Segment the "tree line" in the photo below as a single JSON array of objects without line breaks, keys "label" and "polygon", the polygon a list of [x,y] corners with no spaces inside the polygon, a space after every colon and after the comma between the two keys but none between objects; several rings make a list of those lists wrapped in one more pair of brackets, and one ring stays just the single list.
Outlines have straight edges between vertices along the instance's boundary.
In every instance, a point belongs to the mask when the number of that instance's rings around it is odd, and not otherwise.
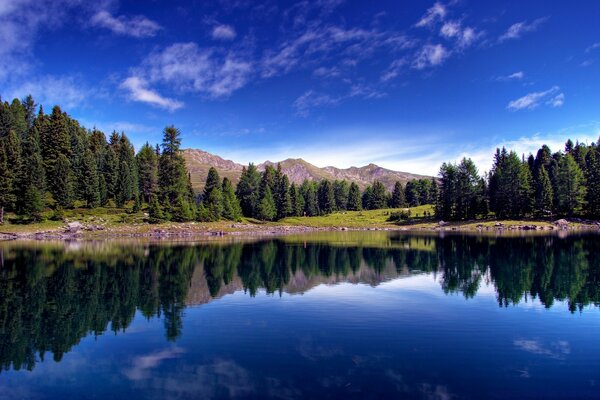
[{"label": "tree line", "polygon": [[600,150],[595,142],[588,145],[567,140],[564,151],[552,152],[548,146],[544,145],[533,155],[519,157],[516,152],[503,148],[496,151],[491,171],[487,174],[480,175],[472,159],[465,158],[458,164],[444,162],[439,173],[439,193],[436,210],[439,217],[450,220],[467,220],[487,217],[491,210],[497,218],[519,218],[528,217],[543,218],[559,216],[571,217],[575,216],[594,218],[600,217]]},{"label": "tree line", "polygon": [[306,180],[301,184],[292,183],[279,167],[267,166],[262,173],[252,164],[244,168],[236,188],[228,178],[221,179],[215,167],[209,170],[204,189],[201,193],[194,193],[181,150],[181,132],[173,126],[164,128],[162,144],[156,145],[144,144],[137,153],[126,134],[114,132],[108,137],[98,129],[87,130],[56,105],[49,114],[45,114],[42,106],[37,107],[31,95],[22,100],[15,99],[10,103],[0,101],[0,224],[5,210],[15,212],[21,222],[37,222],[43,220],[43,210],[52,209],[51,219],[62,219],[64,210],[78,206],[93,208],[110,205],[120,208],[131,207],[131,211],[138,212],[147,204],[148,222],[240,220],[242,216],[271,221],[291,216],[308,216],[325,215],[335,211],[374,209],[431,203],[436,194],[437,186],[434,181],[425,179],[411,182],[404,188],[398,181],[391,194],[382,183],[377,181],[362,191],[355,182],[322,180],[318,182]]}]

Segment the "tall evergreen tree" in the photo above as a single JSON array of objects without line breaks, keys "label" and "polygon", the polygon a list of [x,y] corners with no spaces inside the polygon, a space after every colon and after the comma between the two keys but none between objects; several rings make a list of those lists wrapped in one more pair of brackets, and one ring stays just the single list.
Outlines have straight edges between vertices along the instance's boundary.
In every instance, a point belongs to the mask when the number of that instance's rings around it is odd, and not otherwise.
[{"label": "tall evergreen tree", "polygon": [[275,219],[277,215],[277,212],[274,200],[269,185],[265,184],[261,197],[259,201],[257,213],[257,217],[261,220],[266,221],[271,221]]},{"label": "tall evergreen tree", "polygon": [[236,221],[240,221],[242,216],[242,211],[238,200],[235,194],[232,183],[228,178],[224,178],[222,184],[223,204],[223,208],[222,217],[228,220]]},{"label": "tall evergreen tree", "polygon": [[151,195],[157,191],[158,185],[158,157],[155,152],[155,150],[147,141],[141,148],[136,156],[136,160],[138,172],[139,186],[139,191],[144,201],[149,203]]},{"label": "tall evergreen tree", "polygon": [[44,207],[45,187],[46,187],[44,166],[39,141],[38,126],[34,123],[22,144],[22,165],[19,178],[18,189],[17,214],[27,217],[34,221],[41,221],[41,213]]},{"label": "tall evergreen tree", "polygon": [[337,180],[333,182],[335,201],[336,209],[339,211],[344,211],[347,209],[349,190],[349,183],[345,180]]},{"label": "tall evergreen tree", "polygon": [[15,201],[13,182],[12,178],[11,178],[6,156],[6,153],[2,141],[0,141],[0,224],[4,224],[4,214],[6,209],[12,207]]},{"label": "tall evergreen tree", "polygon": [[537,172],[537,178],[535,181],[535,213],[539,216],[545,216],[550,214],[553,209],[553,199],[554,197],[552,185],[548,174],[544,165],[542,164]]},{"label": "tall evergreen tree", "polygon": [[71,164],[65,155],[60,154],[55,164],[55,168],[53,178],[54,180],[51,185],[53,189],[53,197],[59,207],[64,208],[70,208],[73,206],[74,196],[71,168]]},{"label": "tall evergreen tree", "polygon": [[83,172],[86,177],[83,186],[83,198],[86,202],[87,206],[91,208],[98,206],[100,202],[100,196],[98,174],[96,160],[91,150],[87,148],[83,160]]},{"label": "tall evergreen tree", "polygon": [[299,187],[294,183],[292,183],[290,189],[290,195],[292,207],[292,214],[290,215],[297,216],[301,216],[303,215],[305,203]]},{"label": "tall evergreen tree", "polygon": [[222,184],[217,171],[213,166],[209,170],[204,189],[202,202],[204,206],[208,211],[210,220],[214,221],[218,221],[221,217],[224,209],[223,204]]},{"label": "tall evergreen tree", "polygon": [[586,156],[587,170],[587,191],[586,196],[588,213],[592,216],[597,218],[600,217],[600,151],[597,145],[596,147],[591,147]]},{"label": "tall evergreen tree", "polygon": [[292,202],[290,194],[290,189],[289,180],[287,176],[281,173],[280,167],[279,166],[278,171],[277,179],[275,183],[276,189],[275,201],[277,210],[277,219],[282,219],[292,214]]},{"label": "tall evergreen tree", "polygon": [[361,194],[359,186],[353,182],[350,184],[348,196],[348,201],[346,209],[352,211],[358,211],[362,209],[361,201]]},{"label": "tall evergreen tree", "polygon": [[161,201],[168,207],[175,205],[180,196],[186,200],[189,196],[187,173],[184,160],[180,153],[180,147],[181,143],[180,136],[181,134],[179,130],[173,126],[167,126],[164,131],[163,141],[162,145],[163,151],[160,157],[158,170],[159,180],[159,193]]},{"label": "tall evergreen tree", "polygon": [[373,209],[382,209],[387,207],[388,201],[388,193],[385,187],[380,181],[376,180],[372,186],[372,196],[370,206]]},{"label": "tall evergreen tree", "polygon": [[318,198],[319,210],[322,215],[326,215],[332,213],[335,209],[335,196],[332,183],[329,180],[325,179],[319,182],[318,191]]},{"label": "tall evergreen tree", "polygon": [[317,192],[316,182],[304,180],[301,187],[301,193],[305,203],[304,212],[306,216],[315,216],[319,215],[319,204]]},{"label": "tall evergreen tree", "polygon": [[400,208],[405,206],[405,201],[404,190],[400,182],[396,180],[394,187],[391,198],[390,203],[390,207],[393,208]]},{"label": "tall evergreen tree", "polygon": [[249,217],[255,217],[258,205],[261,177],[255,165],[251,163],[248,167],[244,167],[241,174],[239,182],[236,189],[236,196],[238,199],[244,216]]},{"label": "tall evergreen tree", "polygon": [[557,179],[558,205],[558,211],[565,215],[571,216],[580,211],[585,201],[585,190],[583,173],[569,152],[560,160]]}]

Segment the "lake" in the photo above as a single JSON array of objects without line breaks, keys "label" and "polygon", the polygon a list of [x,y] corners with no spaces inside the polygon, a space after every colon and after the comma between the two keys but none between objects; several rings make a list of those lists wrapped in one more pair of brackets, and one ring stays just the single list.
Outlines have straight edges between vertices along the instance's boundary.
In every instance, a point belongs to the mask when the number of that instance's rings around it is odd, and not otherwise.
[{"label": "lake", "polygon": [[340,232],[248,240],[234,239],[199,242],[76,242],[70,243],[0,242],[0,399],[144,399],[255,398],[292,399],[311,398],[377,399],[386,398],[451,399],[600,398],[600,236],[594,234],[511,237],[452,235],[413,235],[383,232]]}]

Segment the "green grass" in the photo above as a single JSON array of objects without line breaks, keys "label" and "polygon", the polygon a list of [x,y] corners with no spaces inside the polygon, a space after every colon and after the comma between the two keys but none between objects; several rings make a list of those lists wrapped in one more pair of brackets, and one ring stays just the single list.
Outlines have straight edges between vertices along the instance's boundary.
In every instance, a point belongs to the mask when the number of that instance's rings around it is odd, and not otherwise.
[{"label": "green grass", "polygon": [[[374,227],[392,227],[397,225],[395,223],[387,221],[391,213],[399,211],[402,209],[382,209],[378,210],[351,211],[343,212],[336,212],[325,216],[305,217],[291,217],[283,219],[279,223],[285,225],[317,227],[329,228],[334,227],[363,228]],[[407,223],[411,223],[428,220],[422,217],[426,211],[433,214],[433,205],[424,205],[410,208],[411,216]]]}]

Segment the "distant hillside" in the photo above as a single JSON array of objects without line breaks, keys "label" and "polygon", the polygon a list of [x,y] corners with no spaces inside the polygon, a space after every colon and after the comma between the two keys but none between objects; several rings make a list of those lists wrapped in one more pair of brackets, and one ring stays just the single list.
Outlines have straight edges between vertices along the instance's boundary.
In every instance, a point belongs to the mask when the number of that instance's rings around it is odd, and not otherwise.
[{"label": "distant hillside", "polygon": [[[336,180],[346,180],[356,182],[363,189],[377,180],[381,181],[391,192],[396,181],[406,184],[411,179],[428,178],[428,176],[386,169],[373,164],[361,167],[354,167],[343,169],[332,167],[320,168],[301,159],[287,159],[279,162],[283,171],[289,178],[291,182],[300,183],[305,179],[318,181],[323,179]],[[221,177],[228,177],[236,185],[242,172],[243,165],[231,161],[201,150],[193,149],[185,149],[183,153],[188,169],[191,174],[192,184],[195,190],[202,190],[210,167],[214,166],[218,171]],[[256,166],[262,171],[268,165],[276,166],[277,162],[266,161]]]}]

